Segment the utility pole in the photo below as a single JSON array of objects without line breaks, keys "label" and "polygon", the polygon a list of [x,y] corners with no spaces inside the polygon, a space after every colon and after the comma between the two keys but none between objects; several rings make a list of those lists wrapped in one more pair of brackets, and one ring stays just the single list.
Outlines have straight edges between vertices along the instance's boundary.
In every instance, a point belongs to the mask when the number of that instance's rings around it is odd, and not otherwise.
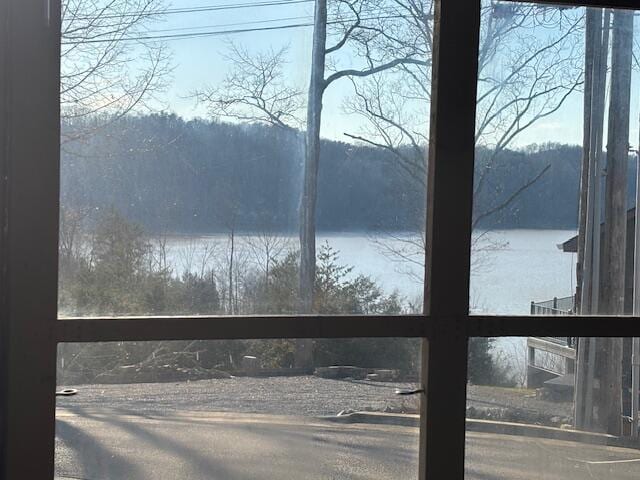
[{"label": "utility pole", "polygon": [[583,274],[582,305],[581,311],[585,314],[599,314],[600,284],[601,226],[603,143],[603,131],[605,104],[607,61],[609,44],[610,10],[605,10],[603,23],[602,12],[598,10],[594,12],[596,19],[594,46],[594,71],[592,89],[592,109],[590,113],[591,126],[590,132],[589,175],[588,189],[584,263]]},{"label": "utility pole", "polygon": [[[591,166],[593,155],[591,154],[592,120],[594,76],[594,58],[599,35],[601,40],[601,26],[602,22],[600,10],[588,8],[586,12],[585,31],[585,77],[583,107],[583,145],[579,207],[578,257],[576,267],[576,281],[575,308],[582,314],[586,314],[582,304],[583,295],[586,288],[582,287],[585,279],[583,272],[586,252],[585,246],[586,236],[593,233],[587,230],[587,218],[593,216],[589,209],[589,186],[591,174]],[[577,342],[574,395],[574,426],[578,428],[585,428],[585,410],[584,401],[586,394],[586,380],[587,338],[580,338]]]},{"label": "utility pole", "polygon": [[[584,148],[588,151],[583,154],[583,179],[587,174],[581,185],[581,219],[584,213],[584,239],[580,246],[582,251],[581,260],[580,295],[575,299],[582,315],[595,314],[599,312],[600,270],[600,246],[601,230],[603,125],[604,121],[607,62],[609,45],[610,10],[593,9],[589,8],[586,15],[585,60],[585,72],[591,70],[591,74],[586,76],[590,83],[585,86],[585,95]],[[596,344],[595,339],[579,338],[578,345],[575,379],[574,400],[574,425],[578,428],[591,428],[593,415],[593,389],[594,385]]]},{"label": "utility pole", "polygon": [[585,250],[585,242],[587,215],[587,209],[589,177],[589,164],[590,158],[592,110],[594,63],[594,53],[597,29],[597,16],[601,14],[599,10],[587,9],[586,15],[585,38],[585,73],[583,107],[583,144],[579,206],[579,223],[576,274],[577,286],[575,300],[576,309],[581,307],[581,296]]},{"label": "utility pole", "polygon": [[[626,252],[627,192],[629,138],[629,125],[633,36],[633,13],[617,9],[613,14],[611,82],[609,110],[605,205],[605,224],[603,258],[603,280],[600,294],[601,312],[614,315],[624,313],[624,291]],[[598,406],[600,426],[605,428],[608,433],[618,435],[622,433],[622,339],[618,338],[601,339],[604,354],[600,372],[600,397]]]}]

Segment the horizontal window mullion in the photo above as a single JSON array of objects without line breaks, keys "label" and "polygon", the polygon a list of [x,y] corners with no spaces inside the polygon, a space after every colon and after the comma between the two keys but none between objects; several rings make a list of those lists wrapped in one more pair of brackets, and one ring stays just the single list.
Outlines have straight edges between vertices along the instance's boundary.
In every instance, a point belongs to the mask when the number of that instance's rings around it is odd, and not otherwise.
[{"label": "horizontal window mullion", "polygon": [[362,316],[342,315],[340,316],[294,316],[192,317],[155,317],[73,318],[57,321],[57,342],[83,342],[200,339],[312,338],[369,337],[426,337],[429,323],[427,317],[421,315],[399,316]]},{"label": "horizontal window mullion", "polygon": [[481,336],[491,337],[510,336],[567,336],[590,337],[640,337],[640,317],[624,316],[613,317],[601,316],[579,316],[568,315],[564,316],[478,316],[470,317],[467,323],[468,337]]},{"label": "horizontal window mullion", "polygon": [[56,321],[56,338],[58,342],[87,342],[136,340],[278,338],[403,337],[432,337],[431,333],[456,323],[458,334],[469,337],[482,336],[494,337],[509,336],[584,336],[606,337],[617,336],[640,336],[640,317],[550,316],[429,316],[417,315],[393,316],[316,315],[297,316],[200,316],[108,317],[72,318]]}]

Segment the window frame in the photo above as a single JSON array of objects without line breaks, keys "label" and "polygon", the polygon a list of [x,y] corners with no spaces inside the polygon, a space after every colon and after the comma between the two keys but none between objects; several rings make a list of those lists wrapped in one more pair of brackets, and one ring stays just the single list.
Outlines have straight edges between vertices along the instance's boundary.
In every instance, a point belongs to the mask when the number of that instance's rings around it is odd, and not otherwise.
[{"label": "window frame", "polygon": [[[59,139],[60,25],[59,20],[60,0],[0,0],[0,91],[0,309],[0,453],[2,460],[1,478],[51,479],[54,475],[56,353],[57,343],[141,340],[276,338],[406,337],[423,338],[421,382],[425,391],[421,404],[420,453],[420,479],[464,479],[467,346],[469,337],[529,336],[640,336],[640,324],[635,317],[587,317],[469,316],[469,283],[478,49],[480,22],[480,0],[436,0],[428,183],[427,252],[424,314],[401,316],[313,315],[297,316],[215,316],[70,318],[57,319],[59,180]],[[532,2],[581,6],[640,9],[638,0],[540,0]]]}]

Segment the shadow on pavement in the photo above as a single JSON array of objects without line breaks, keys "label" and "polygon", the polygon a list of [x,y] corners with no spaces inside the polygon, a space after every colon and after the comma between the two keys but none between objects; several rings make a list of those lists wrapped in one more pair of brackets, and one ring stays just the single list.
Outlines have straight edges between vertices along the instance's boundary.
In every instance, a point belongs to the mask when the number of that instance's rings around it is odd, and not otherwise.
[{"label": "shadow on pavement", "polygon": [[[105,446],[83,430],[72,425],[63,419],[56,419],[56,436],[69,448],[75,451],[83,477],[91,480],[135,477],[142,478],[142,472],[139,467],[121,455],[116,454],[113,450]],[[55,474],[74,478],[70,472],[57,472]]]}]

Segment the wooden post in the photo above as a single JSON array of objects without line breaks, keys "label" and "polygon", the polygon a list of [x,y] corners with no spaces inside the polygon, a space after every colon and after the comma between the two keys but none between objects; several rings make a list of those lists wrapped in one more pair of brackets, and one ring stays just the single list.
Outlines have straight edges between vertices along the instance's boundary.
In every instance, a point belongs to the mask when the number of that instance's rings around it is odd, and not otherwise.
[{"label": "wooden post", "polygon": [[[585,220],[584,242],[581,247],[582,255],[580,296],[576,298],[576,307],[581,314],[598,313],[600,251],[600,226],[602,145],[607,64],[609,41],[610,10],[606,10],[603,18],[602,10],[589,8],[586,15],[585,57],[585,68],[592,68],[590,89],[584,92],[590,99],[584,103],[590,105],[590,110],[585,110],[585,133],[584,145],[588,147],[588,163],[583,162],[583,168],[588,168],[586,182],[582,182],[581,188],[581,216],[584,211]],[[587,428],[591,425],[593,412],[592,405],[595,346],[592,339],[583,338],[578,341],[574,395],[574,424],[576,428]]]},{"label": "wooden post", "polygon": [[576,294],[575,301],[576,309],[580,309],[582,294],[583,271],[585,252],[585,242],[588,206],[589,167],[591,154],[591,136],[593,85],[594,59],[598,17],[602,17],[600,10],[588,8],[586,13],[585,38],[585,75],[583,109],[583,143],[580,190],[579,207],[579,224],[576,271]]},{"label": "wooden post", "polygon": [[[633,12],[617,10],[613,13],[611,82],[609,112],[607,162],[605,205],[605,224],[603,258],[603,278],[600,301],[602,314],[624,314],[626,243],[626,226],[628,161],[629,149],[629,124],[633,35]],[[622,356],[622,339],[616,338],[603,339],[606,350],[600,383],[600,420],[608,433],[616,435],[621,434]]]},{"label": "wooden post", "polygon": [[596,339],[592,337],[593,338],[585,339],[588,341],[587,354],[588,355],[586,369],[585,381],[584,416],[584,427],[590,429],[593,424],[593,411],[594,391],[593,389],[595,381],[595,370],[596,348]]},{"label": "wooden post", "polygon": [[525,384],[526,388],[533,388],[536,386],[531,378],[531,374],[535,365],[535,348],[531,347],[532,346],[527,346],[527,351],[526,372],[526,379]]},{"label": "wooden post", "polygon": [[589,166],[587,201],[587,212],[584,249],[583,282],[581,290],[581,314],[598,313],[600,278],[600,254],[601,190],[603,128],[605,103],[607,62],[609,46],[610,11],[606,9],[603,23],[602,12],[598,9],[591,9],[587,11],[593,14],[591,31],[587,33],[589,41],[593,43],[594,69],[592,91],[592,110],[588,114],[591,120]]},{"label": "wooden post", "polygon": [[605,224],[603,256],[603,279],[601,293],[601,313],[610,314],[622,314],[624,307],[624,278],[626,251],[626,225],[628,164],[629,150],[629,127],[633,18],[631,13],[624,11],[615,11],[613,23],[611,84],[609,110],[605,205]]}]

